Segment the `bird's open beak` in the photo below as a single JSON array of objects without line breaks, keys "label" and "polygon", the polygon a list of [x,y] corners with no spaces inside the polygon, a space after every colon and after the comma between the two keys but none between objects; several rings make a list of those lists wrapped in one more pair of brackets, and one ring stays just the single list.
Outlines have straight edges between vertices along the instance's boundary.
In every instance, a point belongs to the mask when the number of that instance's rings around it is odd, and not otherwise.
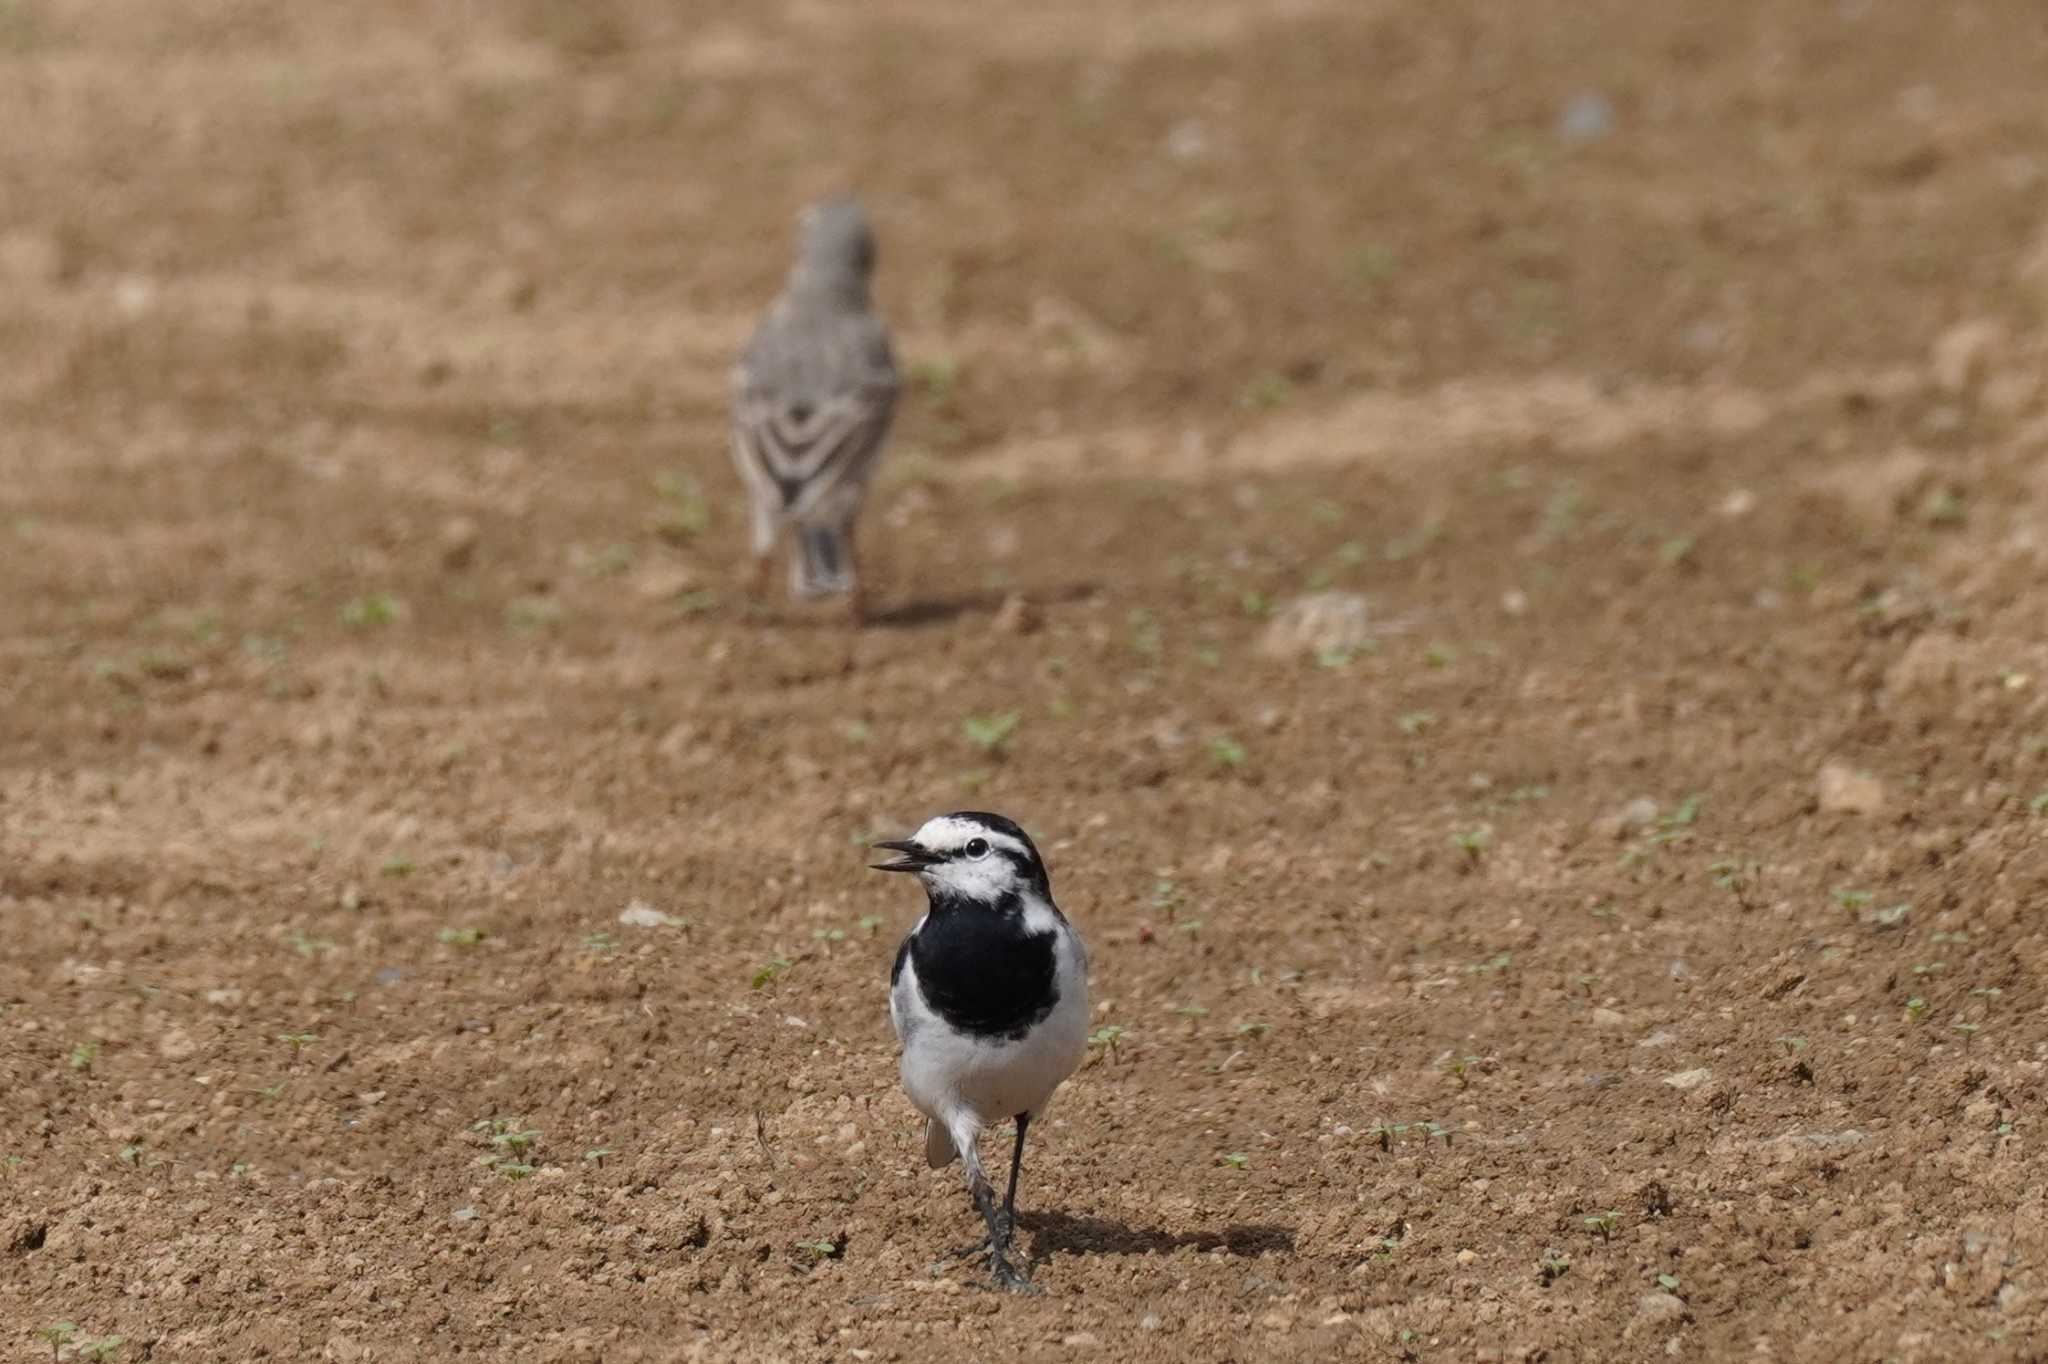
[{"label": "bird's open beak", "polygon": [[872,865],[872,869],[896,872],[920,872],[940,860],[911,840],[891,840],[878,842],[872,846],[877,849],[887,850],[903,854],[899,859]]}]

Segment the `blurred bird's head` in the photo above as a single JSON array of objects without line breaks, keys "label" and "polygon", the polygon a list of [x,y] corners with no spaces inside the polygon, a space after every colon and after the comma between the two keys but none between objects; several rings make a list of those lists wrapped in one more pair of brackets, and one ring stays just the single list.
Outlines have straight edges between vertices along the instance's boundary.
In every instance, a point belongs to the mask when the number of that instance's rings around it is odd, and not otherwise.
[{"label": "blurred bird's head", "polygon": [[995,907],[1026,893],[1050,901],[1049,880],[1036,848],[1023,829],[1004,816],[964,810],[931,818],[908,839],[879,842],[873,846],[901,854],[897,859],[875,865],[876,869],[917,874],[934,902],[951,901]]},{"label": "blurred bird's head", "polygon": [[852,283],[864,285],[874,265],[875,247],[867,216],[860,202],[851,196],[836,196],[813,203],[803,210],[798,221],[801,240],[796,267],[796,279],[838,284]]}]

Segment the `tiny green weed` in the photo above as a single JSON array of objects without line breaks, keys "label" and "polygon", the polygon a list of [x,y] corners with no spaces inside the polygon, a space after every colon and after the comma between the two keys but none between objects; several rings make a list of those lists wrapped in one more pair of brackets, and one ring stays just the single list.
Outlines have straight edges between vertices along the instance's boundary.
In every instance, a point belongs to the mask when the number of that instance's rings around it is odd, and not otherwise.
[{"label": "tiny green weed", "polygon": [[994,714],[967,716],[962,723],[963,732],[970,743],[985,754],[999,756],[1020,724],[1022,717],[1020,711],[1011,710]]},{"label": "tiny green weed", "polygon": [[681,471],[667,471],[656,476],[655,485],[660,506],[653,523],[654,532],[663,539],[676,544],[687,544],[708,528],[710,521],[709,505],[702,494],[698,482],[691,474]]},{"label": "tiny green weed", "polygon": [[403,614],[403,605],[389,593],[374,593],[350,599],[340,608],[340,617],[343,624],[352,629],[366,629],[387,626],[399,620]]},{"label": "tiny green weed", "polygon": [[55,1323],[36,1329],[33,1334],[36,1338],[50,1345],[52,1361],[57,1360],[62,1349],[76,1337],[78,1329],[75,1323],[64,1321]]}]

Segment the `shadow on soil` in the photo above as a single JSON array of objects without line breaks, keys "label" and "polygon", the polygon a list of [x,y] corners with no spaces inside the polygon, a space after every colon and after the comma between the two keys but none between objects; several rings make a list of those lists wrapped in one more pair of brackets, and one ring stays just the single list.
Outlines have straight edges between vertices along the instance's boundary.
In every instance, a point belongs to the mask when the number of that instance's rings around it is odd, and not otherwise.
[{"label": "shadow on soil", "polygon": [[1019,1216],[1020,1225],[1032,1234],[1030,1259],[1035,1262],[1058,1253],[1081,1255],[1134,1255],[1170,1252],[1184,1247],[1206,1252],[1218,1250],[1245,1257],[1294,1251],[1295,1239],[1293,1228],[1265,1223],[1232,1224],[1215,1231],[1173,1233],[1158,1229],[1136,1227],[1114,1220],[1057,1213],[1042,1213]]},{"label": "shadow on soil", "polygon": [[[938,624],[973,615],[994,615],[1012,594],[1003,592],[979,592],[911,599],[872,613],[866,623],[875,627],[904,629]],[[1032,606],[1041,607],[1087,600],[1098,594],[1099,586],[1091,581],[1027,594]]]}]

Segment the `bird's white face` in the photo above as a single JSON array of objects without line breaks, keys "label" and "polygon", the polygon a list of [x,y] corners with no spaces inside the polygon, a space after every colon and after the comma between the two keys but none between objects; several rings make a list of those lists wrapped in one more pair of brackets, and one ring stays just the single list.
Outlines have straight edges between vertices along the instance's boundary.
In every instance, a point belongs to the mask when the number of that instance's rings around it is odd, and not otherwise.
[{"label": "bird's white face", "polygon": [[932,893],[980,903],[995,904],[1009,895],[1032,889],[1037,858],[1028,844],[1007,832],[958,815],[941,815],[925,822],[910,839],[876,845],[904,853],[902,860],[885,865],[885,869],[914,871]]}]

